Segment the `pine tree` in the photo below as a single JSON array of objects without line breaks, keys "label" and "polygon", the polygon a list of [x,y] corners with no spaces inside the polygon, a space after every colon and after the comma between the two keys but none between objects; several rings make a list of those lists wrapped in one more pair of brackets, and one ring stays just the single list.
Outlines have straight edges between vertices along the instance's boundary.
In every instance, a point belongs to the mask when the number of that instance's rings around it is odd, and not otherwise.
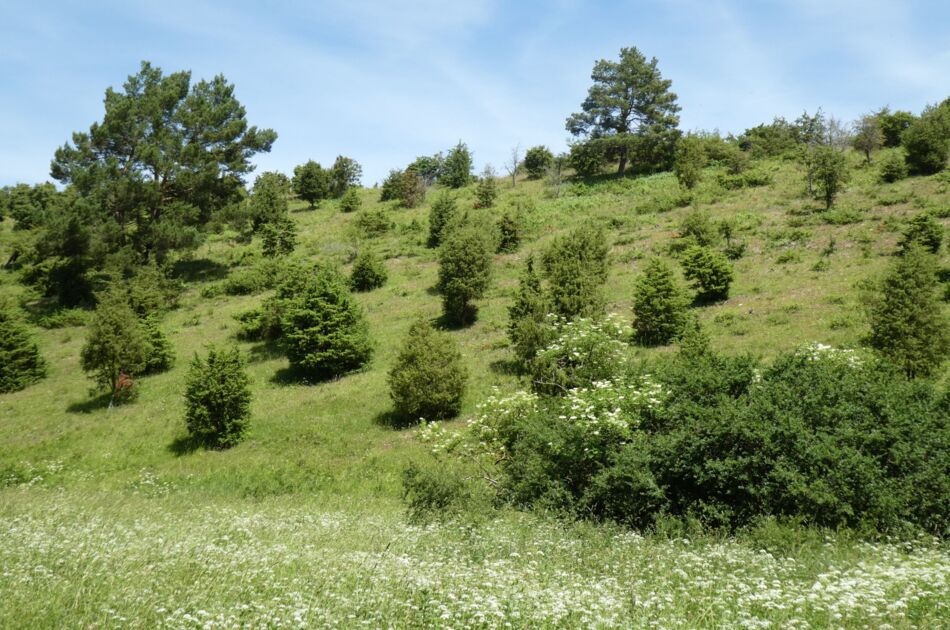
[{"label": "pine tree", "polygon": [[508,338],[519,361],[523,367],[527,366],[541,348],[545,346],[550,339],[550,328],[546,319],[552,309],[543,289],[540,277],[535,270],[533,257],[529,257],[519,280],[519,288],[514,302],[509,308]]},{"label": "pine tree", "polygon": [[309,377],[321,380],[335,377],[360,368],[370,360],[373,350],[366,319],[360,306],[353,300],[346,282],[335,269],[322,266],[306,284],[296,298],[290,299],[284,304],[281,325],[281,341],[292,367]]},{"label": "pine tree", "polygon": [[37,345],[30,335],[26,327],[17,316],[12,307],[0,303],[0,394],[21,390],[45,377],[46,373],[46,364],[39,352]]},{"label": "pine tree", "polygon": [[936,271],[936,264],[932,255],[918,245],[912,243],[901,257],[896,258],[874,292],[865,297],[865,304],[870,324],[869,344],[906,373],[909,377],[928,376],[935,373],[950,353],[950,322],[943,311]]},{"label": "pine tree", "polygon": [[245,433],[250,413],[251,394],[243,360],[237,348],[229,350],[219,350],[212,346],[208,350],[207,358],[201,359],[196,353],[187,376],[185,397],[186,403],[186,426],[192,438],[206,446],[214,448],[228,448],[238,443]]},{"label": "pine tree", "polygon": [[492,248],[488,231],[469,224],[464,224],[452,230],[441,246],[439,254],[439,275],[437,287],[442,296],[445,319],[454,324],[468,324],[475,320],[477,309],[471,302],[482,297],[490,284],[491,276]]},{"label": "pine tree", "polygon": [[397,413],[403,418],[433,420],[458,416],[468,376],[456,343],[449,334],[436,331],[426,321],[418,320],[410,327],[408,335],[388,376],[390,391]]},{"label": "pine tree", "polygon": [[101,386],[109,388],[111,396],[110,405],[127,400],[134,394],[131,378],[144,372],[148,350],[138,317],[129,305],[127,297],[117,292],[110,292],[100,297],[100,301],[89,327],[86,342],[80,353],[81,367]]},{"label": "pine tree", "polygon": [[633,311],[634,315],[634,330],[636,339],[641,343],[649,345],[660,345],[669,343],[680,334],[686,321],[687,309],[687,300],[670,267],[659,259],[653,259],[648,262],[643,273],[636,283]]}]

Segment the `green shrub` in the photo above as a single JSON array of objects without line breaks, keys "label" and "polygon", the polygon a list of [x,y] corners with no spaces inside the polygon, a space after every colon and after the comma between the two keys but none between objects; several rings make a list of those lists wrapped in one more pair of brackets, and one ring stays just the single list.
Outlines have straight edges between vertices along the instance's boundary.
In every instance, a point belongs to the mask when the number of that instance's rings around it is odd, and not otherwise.
[{"label": "green shrub", "polygon": [[262,253],[267,258],[290,255],[294,250],[297,243],[297,224],[287,216],[279,220],[264,225],[261,230],[262,240]]},{"label": "green shrub", "polygon": [[811,158],[808,165],[810,181],[813,181],[817,193],[824,199],[826,209],[830,209],[836,197],[850,179],[850,175],[846,155],[834,147],[822,145],[811,150]]},{"label": "green shrub", "polygon": [[448,191],[444,191],[435,198],[430,209],[429,218],[429,232],[428,243],[429,247],[436,247],[440,245],[446,233],[447,229],[455,223],[458,218],[458,210],[454,194]]},{"label": "green shrub", "polygon": [[915,243],[934,254],[938,253],[942,244],[944,233],[944,229],[941,223],[928,213],[921,213],[909,220],[899,243],[899,248],[902,253]]},{"label": "green shrub", "polygon": [[221,290],[224,294],[232,296],[257,294],[272,288],[278,283],[281,277],[281,272],[286,263],[270,259],[266,259],[255,265],[233,272],[221,283]]},{"label": "green shrub", "polygon": [[473,225],[465,224],[451,230],[449,235],[445,237],[439,252],[439,272],[437,288],[442,296],[443,310],[446,320],[454,324],[468,324],[475,320],[477,309],[471,302],[482,297],[489,286],[491,278],[492,248],[490,234],[485,230]]},{"label": "green shrub", "polygon": [[950,99],[937,106],[928,107],[917,120],[912,123],[901,136],[909,171],[914,174],[930,175],[941,171],[946,168],[950,149]]},{"label": "green shrub", "polygon": [[351,186],[345,192],[340,201],[340,210],[345,213],[355,212],[361,209],[362,205],[362,201],[357,188]]},{"label": "green shrub", "polygon": [[438,180],[444,186],[455,189],[468,185],[472,181],[473,156],[465,143],[459,141],[457,145],[449,150],[442,164]]},{"label": "green shrub", "polygon": [[132,377],[143,373],[147,359],[148,348],[139,319],[128,303],[127,297],[119,292],[110,292],[101,296],[94,316],[89,326],[86,341],[80,353],[80,366],[98,384],[109,389],[111,397],[110,404],[125,402],[133,397],[135,392]]},{"label": "green shrub", "polygon": [[295,297],[288,297],[282,305],[281,342],[292,367],[307,377],[322,380],[339,376],[362,367],[370,360],[373,350],[365,317],[361,308],[353,299],[346,282],[334,268],[321,267],[307,280]]},{"label": "green shrub", "polygon": [[592,177],[601,174],[608,161],[604,144],[594,140],[583,142],[576,142],[571,145],[568,163],[580,177]]},{"label": "green shrub", "polygon": [[900,368],[909,376],[927,376],[936,372],[950,353],[950,323],[944,313],[936,265],[932,255],[917,245],[910,245],[901,257],[895,259],[885,276],[865,297],[865,305],[870,324],[869,345]]},{"label": "green shrub", "polygon": [[492,208],[498,193],[497,183],[495,173],[491,166],[486,166],[479,181],[475,191],[476,202],[475,206],[478,208]]},{"label": "green shrub", "polygon": [[499,219],[497,223],[498,234],[499,236],[497,250],[498,253],[512,253],[518,250],[521,240],[521,223],[516,215],[512,212],[505,212]]},{"label": "green shrub", "polygon": [[881,160],[878,177],[881,182],[886,183],[892,183],[903,179],[908,176],[908,170],[906,161],[902,152],[893,151],[886,154]]},{"label": "green shrub", "polygon": [[350,287],[356,291],[369,291],[384,285],[388,277],[385,265],[372,249],[362,248],[354,263],[350,278]]},{"label": "green shrub", "polygon": [[691,282],[696,293],[697,302],[708,302],[727,299],[733,276],[732,267],[724,255],[712,249],[694,245],[685,251],[682,262],[686,279]]},{"label": "green shrub", "polygon": [[597,320],[583,318],[572,321],[555,320],[552,327],[550,343],[539,350],[531,363],[533,384],[536,391],[549,394],[563,394],[572,389],[594,386],[595,382],[608,380],[624,372],[627,358],[627,346],[623,325],[615,318],[608,315],[605,319]]},{"label": "green shrub", "polygon": [[274,295],[264,300],[260,307],[238,314],[235,318],[241,323],[237,335],[239,339],[251,341],[273,341],[279,339],[282,333],[282,320],[286,305],[303,293],[313,270],[291,264],[285,271]]},{"label": "green shrub", "polygon": [[186,381],[185,399],[186,403],[186,425],[191,438],[206,446],[214,448],[229,448],[240,442],[246,431],[250,413],[251,394],[243,360],[237,348],[219,350],[212,346],[208,350],[207,358],[203,359],[196,354],[192,362]]},{"label": "green shrub", "polygon": [[465,478],[453,467],[448,467],[441,463],[438,467],[420,465],[412,461],[405,469],[402,476],[402,497],[407,505],[408,519],[410,523],[422,523],[459,517],[469,513],[473,503],[473,493]]},{"label": "green shrub", "polygon": [[0,393],[19,391],[40,380],[46,376],[46,365],[34,340],[30,335],[27,328],[9,305],[0,303]]},{"label": "green shrub", "polygon": [[402,347],[388,375],[390,393],[397,414],[406,419],[438,420],[458,416],[468,376],[456,344],[450,335],[435,330],[426,322],[419,320],[412,324]]},{"label": "green shrub", "polygon": [[685,215],[680,225],[680,236],[685,239],[688,239],[698,245],[706,247],[712,246],[716,240],[716,227],[710,218],[708,212],[697,209],[693,209]]},{"label": "green shrub", "polygon": [[356,227],[363,236],[370,238],[379,236],[391,230],[394,224],[384,209],[378,208],[374,210],[366,209],[359,211],[356,215]]},{"label": "green shrub", "polygon": [[169,310],[177,307],[180,288],[155,264],[138,266],[131,277],[123,280],[115,289],[121,289],[127,293],[130,306],[141,317],[152,315],[159,315]]},{"label": "green shrub", "polygon": [[142,374],[151,374],[163,372],[169,370],[174,363],[175,357],[174,350],[170,341],[160,328],[158,317],[151,316],[141,320],[142,332],[145,345],[145,360]]},{"label": "green shrub", "polygon": [[688,301],[671,268],[661,260],[654,258],[647,263],[643,273],[636,282],[633,308],[634,320],[634,336],[639,343],[649,345],[661,345],[669,343],[680,334],[686,321],[687,306]]},{"label": "green shrub", "polygon": [[552,334],[547,315],[553,310],[541,285],[541,277],[535,272],[533,256],[528,256],[524,270],[519,279],[519,286],[514,302],[508,309],[509,321],[507,334],[519,363],[524,367],[528,366],[542,347],[548,345]]},{"label": "green shrub", "polygon": [[676,154],[673,169],[678,181],[683,188],[691,190],[698,184],[702,176],[702,170],[706,163],[706,157],[703,140],[693,134],[689,134],[680,138],[676,146]]},{"label": "green shrub", "polygon": [[566,235],[558,237],[543,253],[542,262],[544,275],[548,282],[548,294],[553,313],[568,320],[580,317],[595,317],[603,314],[605,303],[603,288],[607,278],[609,266],[609,245],[602,229],[586,226],[574,230]]},{"label": "green shrub", "polygon": [[540,145],[531,148],[527,150],[523,163],[529,178],[534,179],[541,179],[546,173],[548,168],[554,164],[554,156],[546,146]]}]

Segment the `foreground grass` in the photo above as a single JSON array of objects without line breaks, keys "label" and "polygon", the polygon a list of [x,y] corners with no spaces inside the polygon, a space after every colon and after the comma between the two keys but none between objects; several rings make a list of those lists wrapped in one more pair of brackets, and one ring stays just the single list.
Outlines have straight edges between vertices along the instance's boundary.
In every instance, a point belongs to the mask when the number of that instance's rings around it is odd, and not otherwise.
[{"label": "foreground grass", "polygon": [[860,543],[813,531],[763,527],[740,538],[643,536],[614,528],[561,523],[538,516],[503,514],[477,523],[410,526],[398,511],[322,511],[319,507],[285,499],[239,503],[211,502],[195,507],[166,494],[160,481],[146,477],[134,493],[71,495],[28,486],[0,492],[0,627],[108,627],[123,626],[189,628],[271,627],[784,627],[940,627],[950,616],[950,549],[929,539],[908,543]]}]

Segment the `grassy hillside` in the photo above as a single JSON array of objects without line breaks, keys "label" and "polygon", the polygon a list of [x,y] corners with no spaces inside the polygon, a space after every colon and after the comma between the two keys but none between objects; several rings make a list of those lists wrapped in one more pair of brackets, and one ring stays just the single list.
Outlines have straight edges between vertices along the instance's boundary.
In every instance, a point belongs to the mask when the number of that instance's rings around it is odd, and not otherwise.
[{"label": "grassy hillside", "polygon": [[[175,270],[186,287],[179,306],[162,321],[179,357],[172,371],[141,379],[139,400],[111,410],[93,395],[77,360],[85,336],[82,325],[38,329],[38,341],[50,367],[46,380],[0,399],[0,626],[120,625],[131,619],[180,626],[280,625],[431,624],[493,626],[503,618],[515,625],[589,625],[595,621],[728,626],[757,618],[798,625],[927,625],[950,615],[949,556],[945,547],[863,546],[844,539],[828,543],[817,533],[766,554],[767,542],[702,539],[702,558],[678,536],[645,539],[605,527],[556,525],[542,518],[506,514],[479,526],[408,527],[401,518],[400,475],[406,463],[423,453],[411,430],[392,427],[386,373],[410,324],[416,317],[439,319],[436,251],[426,247],[428,203],[406,210],[378,202],[378,190],[362,190],[363,212],[382,208],[395,225],[381,237],[365,238],[357,227],[358,215],[341,213],[334,201],[312,210],[297,202],[290,213],[301,229],[295,258],[350,265],[357,247],[372,246],[385,258],[390,280],[382,289],[355,295],[367,313],[377,350],[369,369],[333,381],[308,385],[287,377],[287,360],[267,344],[236,342],[236,315],[259,304],[268,295],[207,297],[208,287],[258,260],[260,243],[238,244],[230,233],[214,235]],[[877,275],[888,262],[907,218],[928,209],[950,224],[950,178],[945,174],[882,185],[854,154],[854,179],[829,213],[806,193],[802,169],[791,161],[768,161],[757,167],[772,176],[772,184],[727,191],[717,183],[717,170],[708,168],[692,202],[714,221],[732,219],[745,250],[728,301],[695,309],[720,351],[771,356],[809,342],[856,347],[867,328],[861,315],[859,282]],[[507,311],[524,258],[572,227],[593,222],[606,227],[613,247],[607,308],[629,321],[633,284],[646,256],[667,254],[690,207],[675,207],[680,188],[671,173],[647,177],[566,184],[555,198],[541,181],[501,181],[497,207],[470,211],[490,222],[508,208],[520,210],[526,231],[519,252],[495,256],[494,279],[474,326],[453,331],[471,375],[461,421],[493,390],[519,388],[505,334]],[[253,397],[251,433],[239,446],[222,452],[188,449],[184,427],[183,382],[190,358],[210,342],[238,343],[247,356]],[[878,590],[879,598],[843,603],[843,595],[812,597],[812,584],[828,582],[822,593],[847,588],[851,577]],[[3,272],[0,292],[15,296],[22,291],[12,273]],[[0,247],[17,238],[8,219],[0,231]],[[459,205],[472,208],[474,191],[463,190]],[[667,351],[636,349],[639,356]]]}]

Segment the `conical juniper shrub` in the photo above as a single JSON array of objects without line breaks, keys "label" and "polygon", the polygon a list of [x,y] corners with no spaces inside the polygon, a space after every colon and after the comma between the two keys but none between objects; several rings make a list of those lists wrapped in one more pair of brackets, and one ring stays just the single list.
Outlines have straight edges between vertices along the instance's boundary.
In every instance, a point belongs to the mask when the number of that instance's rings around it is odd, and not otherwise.
[{"label": "conical juniper shrub", "polygon": [[413,420],[421,419],[432,420],[454,417],[459,413],[468,377],[460,352],[453,338],[447,333],[437,331],[425,321],[417,320],[410,328],[405,341],[388,376],[391,396],[394,402],[396,412],[404,419]]},{"label": "conical juniper shrub", "polygon": [[213,448],[228,448],[240,442],[246,432],[250,410],[251,395],[244,362],[237,348],[222,351],[212,346],[208,350],[207,357],[203,359],[196,354],[192,362],[186,381],[186,425],[191,437],[203,445]]},{"label": "conical juniper shrub", "polygon": [[42,357],[34,340],[11,306],[0,303],[0,393],[6,393],[20,390],[42,379],[46,374],[46,364]]}]

